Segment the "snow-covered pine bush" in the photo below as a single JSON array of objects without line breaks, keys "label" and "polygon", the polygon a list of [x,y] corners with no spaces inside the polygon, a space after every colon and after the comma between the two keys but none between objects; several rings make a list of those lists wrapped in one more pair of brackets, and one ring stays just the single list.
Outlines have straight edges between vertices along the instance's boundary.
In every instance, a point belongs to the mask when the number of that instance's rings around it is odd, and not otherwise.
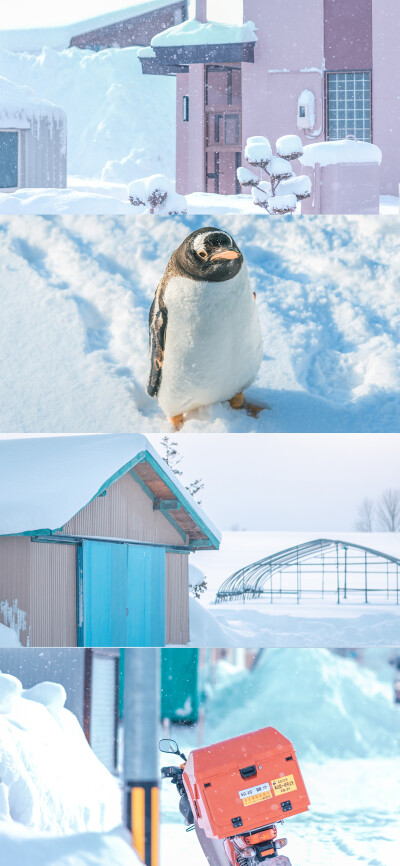
[{"label": "snow-covered pine bush", "polygon": [[141,212],[167,216],[183,214],[187,214],[187,205],[186,198],[176,192],[174,182],[170,180],[164,175],[160,174],[156,174],[148,177],[139,179],[131,182],[128,187],[128,194],[130,202],[133,206],[142,208]]},{"label": "snow-covered pine bush", "polygon": [[[254,204],[265,209],[270,215],[291,213],[295,211],[298,201],[311,196],[311,179],[305,175],[297,176],[289,163],[303,154],[303,147],[298,135],[285,135],[276,140],[276,155],[273,154],[269,140],[263,136],[255,136],[247,139],[245,151],[245,158],[252,167],[259,169],[259,176],[244,166],[237,169],[237,176],[241,185],[250,187]],[[269,177],[269,181],[262,180],[262,171]]]}]

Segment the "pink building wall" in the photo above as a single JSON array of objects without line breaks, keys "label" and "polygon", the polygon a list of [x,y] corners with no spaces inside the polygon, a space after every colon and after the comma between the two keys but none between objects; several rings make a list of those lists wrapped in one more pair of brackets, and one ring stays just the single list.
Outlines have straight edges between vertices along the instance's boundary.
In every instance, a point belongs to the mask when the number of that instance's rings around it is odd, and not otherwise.
[{"label": "pink building wall", "polygon": [[372,0],[324,0],[325,58],[325,65],[327,70],[338,71],[353,70],[369,70],[372,66]]},{"label": "pink building wall", "polygon": [[[284,4],[271,0],[243,0],[244,20],[252,20],[256,23],[258,40],[255,47],[255,63],[242,63],[242,153],[247,138],[253,135],[266,135],[274,148],[276,137],[291,133],[299,134],[304,144],[324,139],[324,80],[325,60],[328,69],[372,69],[372,110],[373,140],[383,151],[381,170],[381,193],[397,195],[400,175],[400,0],[285,0]],[[192,64],[188,75],[177,75],[177,188],[179,192],[203,191],[205,187],[204,72],[203,64]],[[316,118],[313,137],[297,129],[297,99],[303,89],[310,89],[315,95]],[[182,95],[190,95],[190,121],[182,121]]]},{"label": "pink building wall", "polygon": [[[287,0],[283,5],[272,0],[244,0],[244,20],[253,20],[258,28],[254,64],[242,64],[242,85],[243,143],[249,137],[255,135],[267,135],[273,148],[277,137],[286,134],[299,134],[304,144],[323,139],[323,120],[322,113],[324,80],[323,76],[324,38],[324,0]],[[315,132],[319,130],[319,134],[309,138],[297,128],[297,116],[298,98],[305,88],[314,92],[316,104]]]},{"label": "pink building wall", "polygon": [[[179,193],[185,194],[204,190],[205,168],[205,107],[204,68],[203,64],[192,64],[189,69],[189,73],[177,75],[177,128],[176,151],[176,188]],[[183,121],[182,99],[184,95],[189,95],[189,121]]]},{"label": "pink building wall", "polygon": [[372,0],[373,40],[373,140],[381,149],[383,153],[381,168],[381,192],[385,194],[398,195],[400,178],[400,5],[399,0]]}]

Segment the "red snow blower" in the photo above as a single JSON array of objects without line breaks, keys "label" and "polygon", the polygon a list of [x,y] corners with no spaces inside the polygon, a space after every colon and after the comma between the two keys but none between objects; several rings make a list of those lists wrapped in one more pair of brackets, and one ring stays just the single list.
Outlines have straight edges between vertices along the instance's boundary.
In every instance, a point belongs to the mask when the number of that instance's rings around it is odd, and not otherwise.
[{"label": "red snow blower", "polygon": [[187,761],[174,740],[160,740],[160,750],[179,755],[186,762],[179,767],[163,767],[161,776],[171,778],[181,796],[179,808],[187,823],[193,825],[210,866],[226,866],[227,861],[233,866],[253,866],[265,862],[273,866],[291,866],[289,859],[278,852],[287,844],[286,838],[278,838],[276,824],[291,816],[307,811],[310,804],[292,743],[271,726],[260,730],[192,751]]}]

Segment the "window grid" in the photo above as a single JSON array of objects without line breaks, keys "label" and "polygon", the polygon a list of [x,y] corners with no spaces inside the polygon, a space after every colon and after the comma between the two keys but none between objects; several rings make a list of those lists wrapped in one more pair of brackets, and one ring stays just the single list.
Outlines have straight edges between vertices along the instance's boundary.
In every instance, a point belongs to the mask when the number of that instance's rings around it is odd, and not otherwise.
[{"label": "window grid", "polygon": [[327,78],[327,110],[328,140],[336,140],[345,138],[349,135],[354,135],[358,140],[371,141],[371,79],[370,72],[343,72],[341,73],[328,73]]}]

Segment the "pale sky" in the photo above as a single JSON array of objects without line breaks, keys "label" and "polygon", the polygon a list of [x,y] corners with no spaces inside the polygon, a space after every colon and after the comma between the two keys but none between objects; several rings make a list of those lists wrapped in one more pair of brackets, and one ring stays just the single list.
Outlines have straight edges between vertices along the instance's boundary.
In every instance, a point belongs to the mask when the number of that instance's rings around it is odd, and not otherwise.
[{"label": "pale sky", "polygon": [[[125,9],[143,3],[145,0],[131,0],[127,3],[122,0],[67,0],[61,0],[57,3],[52,0],[39,0],[35,3],[30,0],[16,0],[9,2],[2,0],[0,7],[0,29],[21,29],[59,26],[73,23],[110,12]],[[208,0],[208,17],[212,20],[225,21],[229,23],[242,23],[242,0]]]},{"label": "pale sky", "polygon": [[[232,528],[273,531],[352,531],[357,517],[357,505],[366,497],[374,499],[390,487],[400,489],[400,434],[230,434],[203,434],[170,436],[172,441],[177,440],[183,459],[184,481],[191,481],[200,476],[205,483],[205,489],[202,493],[202,506],[221,531]],[[150,440],[161,454],[160,437],[152,436]]]}]

